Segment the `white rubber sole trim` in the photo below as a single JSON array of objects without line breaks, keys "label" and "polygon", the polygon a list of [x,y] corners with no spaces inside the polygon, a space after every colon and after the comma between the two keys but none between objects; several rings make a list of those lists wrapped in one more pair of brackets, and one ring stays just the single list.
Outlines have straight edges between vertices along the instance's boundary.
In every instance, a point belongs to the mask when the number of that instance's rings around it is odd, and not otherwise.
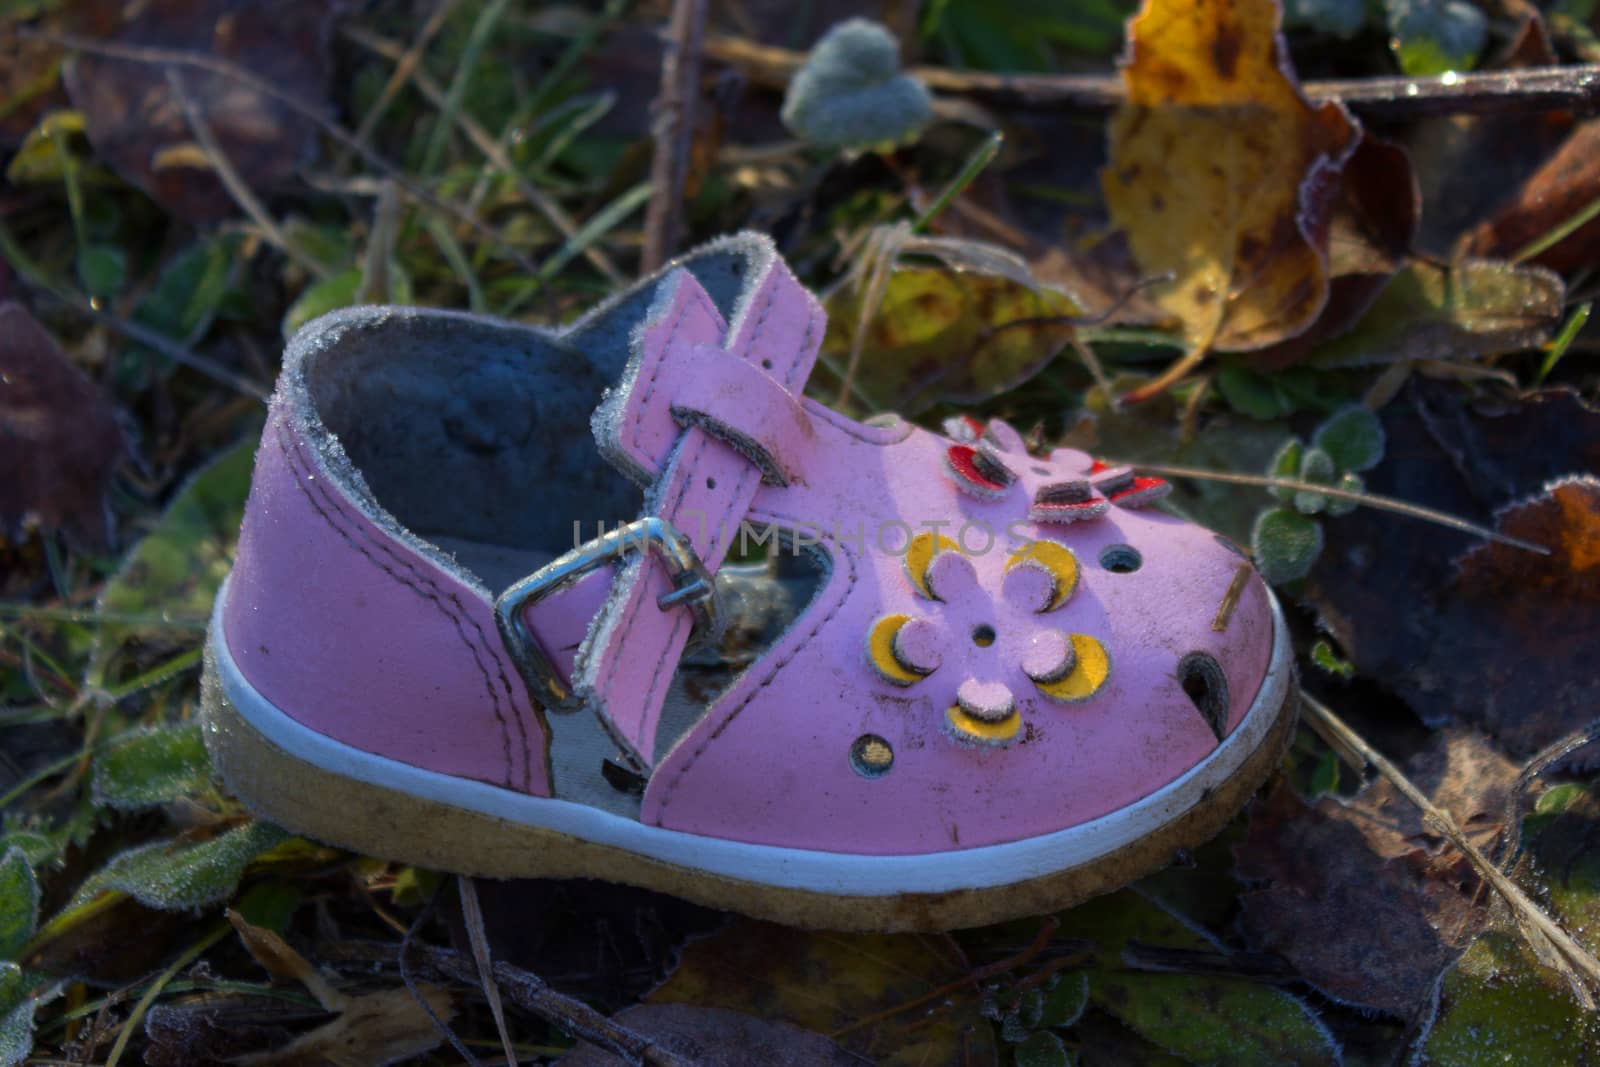
[{"label": "white rubber sole trim", "polygon": [[578,803],[534,796],[422,769],[354,748],[309,729],[269,702],[242,676],[222,637],[221,616],[227,593],[226,583],[217,598],[208,640],[219,683],[238,714],[270,742],[294,758],[333,774],[523,825],[554,831],[684,868],[740,881],[830,895],[873,897],[1000,887],[1091,863],[1173,821],[1202,802],[1240,769],[1271,731],[1289,695],[1294,676],[1287,628],[1275,599],[1271,600],[1274,634],[1272,654],[1262,687],[1240,725],[1208,758],[1149,796],[1107,815],[1058,832],[1007,843],[946,852],[888,856],[845,854],[744,843],[650,826]]}]

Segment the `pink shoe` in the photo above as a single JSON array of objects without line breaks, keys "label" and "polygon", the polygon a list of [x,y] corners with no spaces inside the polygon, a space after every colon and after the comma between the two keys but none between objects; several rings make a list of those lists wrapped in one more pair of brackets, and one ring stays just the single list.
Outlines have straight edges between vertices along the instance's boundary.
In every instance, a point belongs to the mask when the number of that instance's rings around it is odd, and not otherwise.
[{"label": "pink shoe", "polygon": [[1288,636],[1271,593],[1245,560],[1212,533],[1147,506],[1166,486],[1067,449],[1036,456],[1006,423],[955,419],[942,437],[890,416],[859,424],[801,396],[824,331],[824,313],[761,236],[746,234],[709,244],[558,333],[446,312],[363,307],[322,318],[292,340],[264,435],[234,570],[218,601],[209,640],[206,737],[225,780],[263,816],[323,841],[432,867],[493,876],[581,876],[626,882],[793,924],[870,930],[949,929],[1046,911],[1122,885],[1217,832],[1275,765],[1292,730],[1294,685]]}]

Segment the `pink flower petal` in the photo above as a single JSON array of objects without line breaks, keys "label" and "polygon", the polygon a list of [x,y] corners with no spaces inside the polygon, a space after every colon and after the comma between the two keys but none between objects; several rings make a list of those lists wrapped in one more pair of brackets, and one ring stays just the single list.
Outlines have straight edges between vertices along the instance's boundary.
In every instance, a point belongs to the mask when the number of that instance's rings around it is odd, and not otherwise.
[{"label": "pink flower petal", "polygon": [[942,663],[941,648],[944,636],[940,627],[930,620],[916,617],[900,628],[893,641],[894,657],[907,669],[926,674],[935,671]]},{"label": "pink flower petal", "polygon": [[1030,560],[1025,560],[1007,570],[1002,583],[1002,596],[1006,603],[1019,610],[1034,613],[1043,612],[1054,599],[1056,588],[1054,577],[1046,567]]},{"label": "pink flower petal", "polygon": [[1024,654],[1022,665],[1023,672],[1031,679],[1037,682],[1052,682],[1066,676],[1072,670],[1076,656],[1072,642],[1066,634],[1052,630],[1038,633],[1031,640],[1029,648]]},{"label": "pink flower petal", "polygon": [[930,564],[927,573],[928,585],[937,598],[947,603],[954,603],[978,593],[978,583],[975,569],[971,561],[959,551],[945,550],[937,553]]},{"label": "pink flower petal", "polygon": [[957,702],[961,710],[976,719],[986,722],[998,722],[1010,715],[1014,709],[1014,698],[1009,688],[1002,682],[981,682],[970,677],[960,684],[957,694]]}]

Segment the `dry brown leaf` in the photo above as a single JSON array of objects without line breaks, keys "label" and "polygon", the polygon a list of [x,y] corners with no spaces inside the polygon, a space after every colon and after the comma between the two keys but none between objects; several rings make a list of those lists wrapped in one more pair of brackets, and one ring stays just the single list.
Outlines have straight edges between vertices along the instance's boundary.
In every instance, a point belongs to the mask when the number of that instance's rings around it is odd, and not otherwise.
[{"label": "dry brown leaf", "polygon": [[1340,104],[1310,105],[1293,79],[1278,28],[1280,12],[1273,0],[1148,0],[1130,26],[1130,52],[1122,67],[1129,98],[1112,121],[1110,159],[1102,180],[1113,220],[1125,233],[1143,275],[1174,275],[1154,292],[1155,300],[1181,320],[1191,351],[1256,349],[1295,335],[1314,321],[1326,302],[1329,282],[1328,223],[1340,171],[1359,140],[1359,130]]},{"label": "dry brown leaf", "polygon": [[49,333],[19,303],[0,303],[0,528],[36,523],[48,529],[59,529],[80,540],[101,546],[107,542],[110,528],[105,493],[125,450],[124,436],[114,410],[102,390],[66,357]]},{"label": "dry brown leaf", "polygon": [[[1464,238],[1462,248],[1469,255],[1510,257],[1590,206],[1600,195],[1600,120],[1592,119],[1577,126],[1555,154],[1527,182],[1515,198]],[[1564,273],[1591,265],[1600,257],[1600,219],[1596,217],[1530,261]]]},{"label": "dry brown leaf", "polygon": [[[614,1020],[632,1032],[651,1039],[658,1046],[683,1057],[700,1067],[742,1067],[751,1063],[766,1067],[851,1067],[863,1061],[820,1034],[780,1020],[769,1020],[730,1010],[682,1004],[640,1004],[618,1014]],[[563,1067],[620,1067],[628,1062],[619,1055],[582,1042],[575,1050],[557,1062]]]},{"label": "dry brown leaf", "polygon": [[[175,99],[163,67],[84,53],[68,64],[65,82],[72,101],[86,116],[88,136],[98,156],[176,215],[200,223],[234,215],[237,207],[213,170],[194,159],[194,135]],[[242,4],[234,0],[159,0],[120,7],[103,0],[94,0],[94,20],[115,43],[183,50],[211,59],[233,63],[315,107],[324,102],[329,66],[327,54],[331,21],[342,5],[306,0],[285,0],[270,4]],[[235,170],[253,190],[264,191],[289,179],[315,148],[315,125],[270,97],[236,79],[208,70],[185,70],[183,78],[205,122]]]},{"label": "dry brown leaf", "polygon": [[[377,1067],[401,1062],[437,1047],[444,1039],[433,1019],[408,989],[398,988],[351,998],[339,1016],[278,1050],[241,1057],[236,1062],[243,1067]],[[448,989],[418,982],[417,991],[440,1020],[448,1020],[453,1014],[452,1000]]]}]

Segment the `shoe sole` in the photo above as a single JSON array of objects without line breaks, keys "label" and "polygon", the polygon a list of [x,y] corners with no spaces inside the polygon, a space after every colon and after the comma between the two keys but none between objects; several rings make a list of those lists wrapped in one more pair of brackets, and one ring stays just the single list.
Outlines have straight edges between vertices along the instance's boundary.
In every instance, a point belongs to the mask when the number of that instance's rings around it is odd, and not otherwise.
[{"label": "shoe sole", "polygon": [[1294,734],[1297,690],[1286,627],[1274,602],[1274,649],[1262,688],[1243,720],[1211,755],[1171,783],[1131,805],[1072,828],[1016,842],[941,853],[905,856],[862,856],[741,843],[655,827],[574,802],[538,797],[420,769],[341,744],[304,726],[257,693],[232,662],[220,625],[223,588],[207,641],[202,703],[205,740],[214,764],[229,788],[255,813],[298,834],[356,852],[440,870],[498,878],[592,878],[660,891],[708,906],[802,927],[848,931],[939,931],[977,926],[1058,910],[1125,885],[1215,836],[1275,769]]}]

